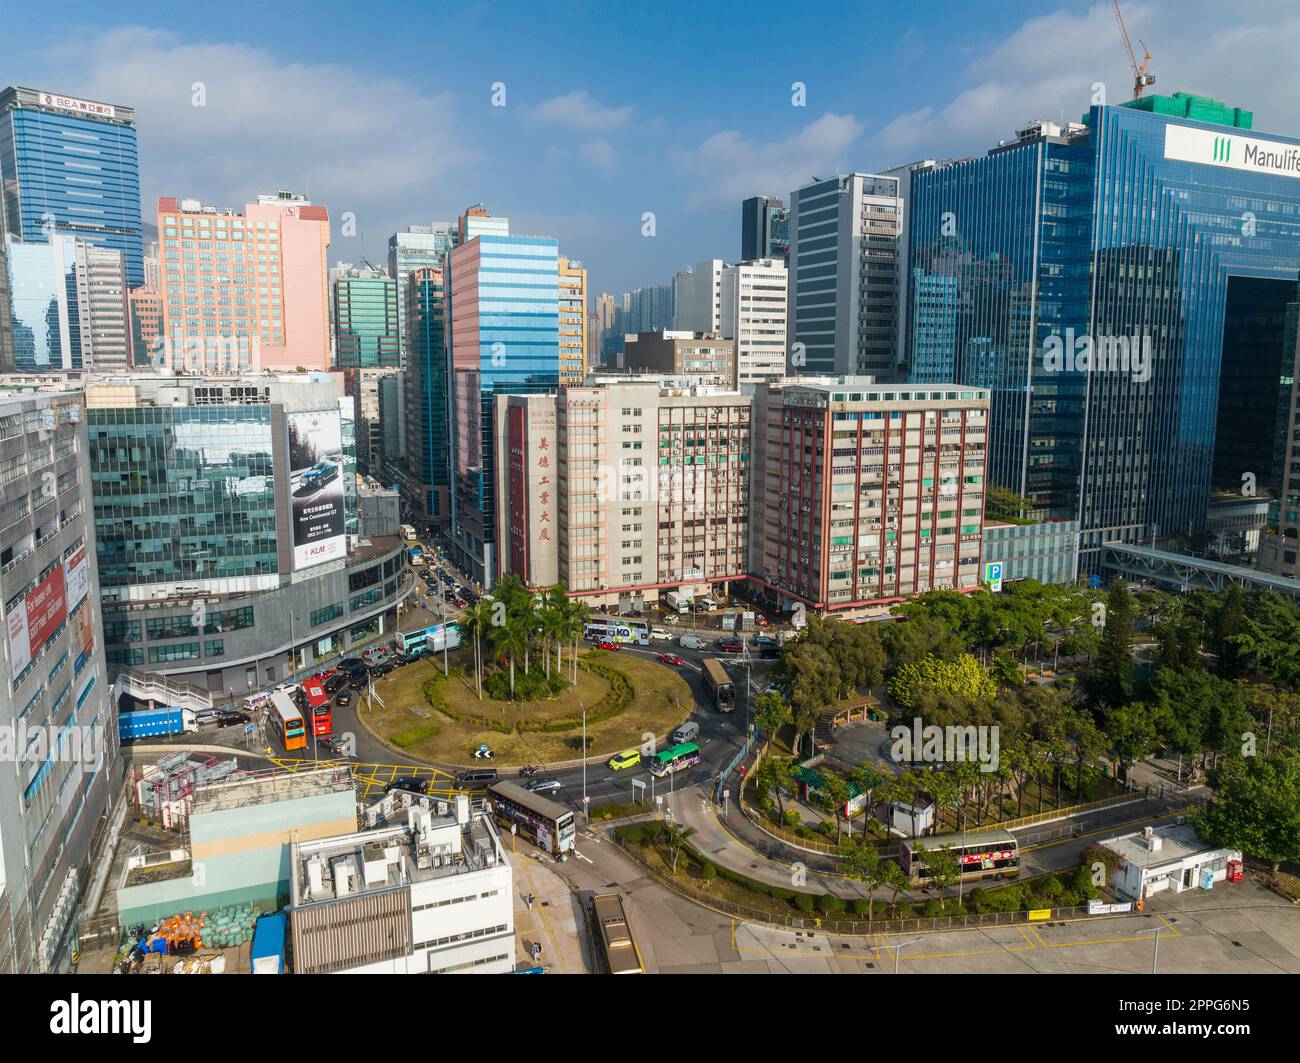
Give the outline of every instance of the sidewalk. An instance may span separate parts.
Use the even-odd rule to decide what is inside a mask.
[[[524,969],[533,967],[532,945],[537,942],[541,947],[541,964],[547,973],[574,974],[590,973],[587,958],[590,954],[587,941],[588,930],[585,920],[581,918],[578,899],[572,892],[567,881],[553,870],[547,857],[529,846],[521,845],[511,854],[507,843],[507,857],[514,872],[513,879],[516,956],[516,967]],[[526,899],[531,893],[535,899],[530,911]]]
[[[726,830],[721,822],[722,811],[712,805],[706,789],[696,786],[677,792],[672,799],[673,811],[678,825],[695,829],[688,843],[720,865],[752,879],[771,885],[813,893],[830,893],[848,899],[868,896],[866,890],[842,878],[823,874],[824,869],[835,866],[832,860],[809,853],[797,853],[780,845],[752,826],[733,800],[729,803]],[[788,862],[796,854],[804,866],[801,870]],[[801,871],[802,879],[795,872]]]

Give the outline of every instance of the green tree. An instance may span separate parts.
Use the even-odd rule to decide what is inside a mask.
[[[1193,818],[1198,834],[1213,845],[1238,849],[1271,863],[1275,874],[1282,862],[1300,860],[1300,763],[1294,757],[1278,757],[1228,761],[1220,780],[1216,799]]]
[[[1113,582],[1107,597],[1104,626],[1096,652],[1084,677],[1084,683],[1094,706],[1102,705],[1116,707],[1129,701],[1133,692],[1133,663],[1131,652],[1134,613],[1133,602],[1126,583],[1121,579]]]
[[[1245,674],[1248,664],[1240,639],[1246,632],[1247,625],[1242,587],[1232,582],[1224,591],[1222,603],[1215,616],[1212,627],[1214,652],[1218,655],[1218,670],[1220,675],[1228,679],[1236,679]]]
[[[770,745],[772,739],[781,726],[790,721],[789,708],[779,694],[774,691],[763,691],[754,699],[754,723],[766,734],[766,745]]]
[[[1103,729],[1111,747],[1120,759],[1120,776],[1127,781],[1133,764],[1144,759],[1159,748],[1156,713],[1145,701],[1135,701],[1106,712],[1103,721]]]
[[[868,891],[868,920],[873,919],[874,895],[883,883],[883,875],[879,853],[874,846],[865,843],[859,844],[851,837],[837,848],[841,871],[847,878],[864,883]]]

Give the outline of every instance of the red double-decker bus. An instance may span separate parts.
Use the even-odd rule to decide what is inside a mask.
[[[321,676],[317,675],[309,678],[302,683],[302,689],[306,703],[305,715],[310,721],[310,732],[315,736],[328,736],[332,734],[332,708],[330,698],[325,692]]]

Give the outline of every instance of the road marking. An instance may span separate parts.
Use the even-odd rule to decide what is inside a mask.
[[[572,850],[573,855],[581,859],[590,864],[594,863],[591,859],[587,857],[577,850]]]

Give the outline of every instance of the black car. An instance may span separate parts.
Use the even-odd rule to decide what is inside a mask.
[[[351,696],[345,692],[336,696],[333,703],[343,708],[351,704]]]
[[[359,677],[351,680],[349,684],[350,689],[356,691],[363,690],[366,685],[365,681]]]
[[[216,719],[217,726],[222,728],[235,725],[247,725],[250,721],[250,717],[245,713],[233,711],[219,713]]]
[[[338,666],[341,671],[350,675],[354,675],[365,671],[366,665],[360,658],[348,658],[340,661]]]
[[[399,776],[387,785],[387,790],[399,789],[422,795],[427,794],[429,787],[429,780],[424,778],[407,776]]]
[[[378,665],[371,669],[371,675],[375,677],[382,677],[393,671],[394,665],[386,661],[385,663]]]
[[[332,695],[344,686],[346,680],[343,676],[335,675],[325,682],[323,688],[326,694]]]
[[[734,653],[742,652],[743,648],[742,644],[739,639],[724,637],[718,640],[717,645],[718,649],[723,652]]]
[[[780,647],[774,644],[770,645],[764,645],[760,647],[760,659],[779,659],[780,655]]]

